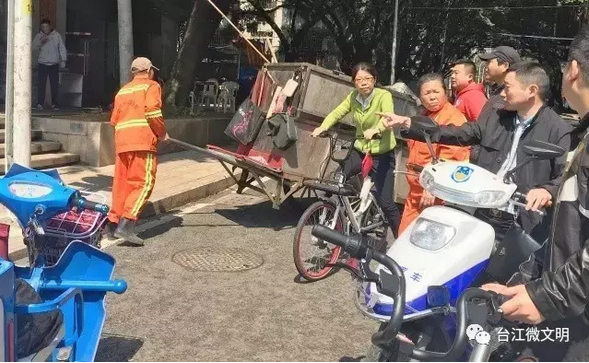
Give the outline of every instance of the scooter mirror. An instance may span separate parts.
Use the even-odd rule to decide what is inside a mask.
[[[564,155],[566,151],[561,147],[557,145],[542,141],[537,140],[533,140],[522,146],[525,154],[533,158],[546,160],[547,159],[553,159]]]
[[[442,307],[446,306],[450,304],[450,295],[448,287],[443,285],[441,286],[429,286],[427,292],[426,299],[427,297],[427,304],[429,308]]]
[[[435,122],[428,117],[415,117],[411,121],[415,128],[416,128],[425,133],[429,135],[431,135],[437,131],[438,131],[439,127]]]
[[[566,151],[561,147],[557,145],[550,143],[542,141],[536,140],[532,140],[522,146],[524,152],[528,157],[523,162],[519,163],[516,167],[505,174],[504,178],[504,182],[508,184],[512,175],[526,165],[534,160],[545,160],[554,159],[561,156],[565,154]]]

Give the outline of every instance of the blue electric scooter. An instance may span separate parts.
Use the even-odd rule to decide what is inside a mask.
[[[112,280],[116,261],[111,255],[87,243],[75,240],[69,243],[55,264],[51,266],[44,264],[44,254],[38,253],[29,267],[20,267],[5,259],[0,259],[0,357],[5,361],[94,361],[106,315],[105,300],[106,293],[111,292],[122,294],[128,287],[124,280]],[[37,171],[15,164],[0,181],[0,202],[15,215],[23,231],[24,239],[36,244],[42,244],[47,224],[54,216],[76,209],[93,210],[104,214],[108,213],[108,206],[85,200],[78,191],[65,185],[56,171]]]

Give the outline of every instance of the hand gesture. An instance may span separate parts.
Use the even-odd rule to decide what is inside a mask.
[[[400,116],[393,113],[376,112],[376,115],[382,117],[381,121],[385,127],[390,128],[402,126],[410,127],[411,122],[410,118],[404,116]]]

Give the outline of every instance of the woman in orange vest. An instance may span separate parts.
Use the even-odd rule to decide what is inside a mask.
[[[459,126],[467,121],[462,113],[448,101],[446,86],[442,75],[433,73],[421,77],[418,83],[420,99],[422,104],[425,108],[425,114],[431,118],[440,125],[447,125],[451,124]],[[417,175],[408,174],[409,192],[405,202],[403,214],[399,229],[399,235],[415,220],[423,209],[436,204],[444,204],[441,200],[433,196],[422,188]],[[408,139],[409,155],[406,168],[411,173],[411,165],[424,166],[432,161],[427,143]],[[446,160],[469,160],[469,147],[450,146],[439,144],[433,144],[434,151],[439,158]]]

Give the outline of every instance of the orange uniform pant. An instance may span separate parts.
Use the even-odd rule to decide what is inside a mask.
[[[152,193],[155,183],[157,167],[157,154],[152,152],[142,151],[134,151],[116,154],[115,168],[112,192],[112,199],[111,210],[109,216],[109,220],[114,223],[118,223],[121,218],[136,221],[138,217]]]
[[[399,235],[417,218],[422,211],[420,207],[420,203],[423,193],[424,189],[421,185],[417,183],[409,182],[409,191],[404,205],[404,209],[399,229]],[[442,205],[443,201],[436,197],[435,201],[435,205]]]

